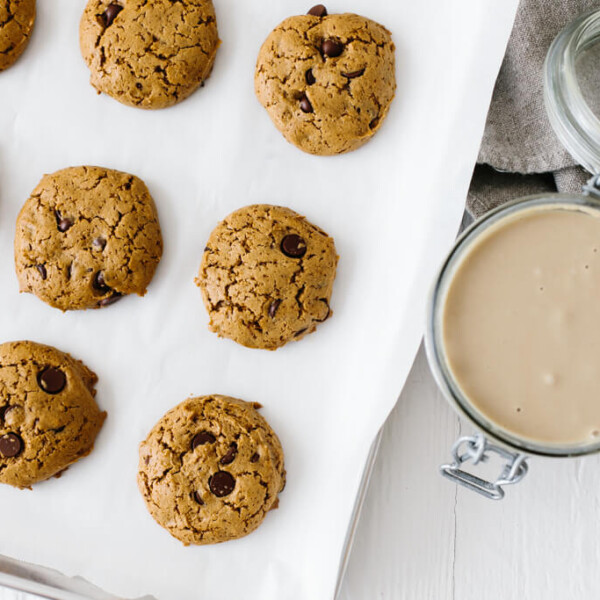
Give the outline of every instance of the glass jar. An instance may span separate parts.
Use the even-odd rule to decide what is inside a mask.
[[[594,113],[593,109],[585,98],[586,88],[578,70],[578,66],[587,53],[596,53],[600,47],[600,10],[595,10],[582,15],[570,23],[554,40],[548,52],[544,67],[544,100],[550,122],[560,141],[576,161],[591,173],[597,174],[600,169],[600,120]]]
[[[443,311],[446,295],[458,266],[480,238],[492,228],[528,212],[555,209],[600,213],[600,120],[586,100],[586,91],[578,74],[578,68],[586,53],[596,50],[600,62],[600,9],[579,16],[559,34],[549,49],[544,68],[544,99],[551,124],[561,142],[577,162],[587,169],[593,176],[584,188],[581,195],[546,194],[522,198],[501,206],[484,215],[461,235],[443,263],[432,289],[428,306],[425,345],[428,360],[435,379],[444,396],[458,413],[476,427],[479,433],[458,439],[452,449],[453,461],[440,467],[443,475],[489,498],[500,499],[504,496],[503,486],[516,483],[527,473],[527,458],[531,455],[554,457],[575,457],[600,451],[600,440],[578,445],[544,444],[520,437],[492,422],[473,405],[461,390],[450,369],[443,342]],[[464,463],[471,462],[475,465],[485,460],[493,452],[506,461],[500,475],[491,482],[462,469]],[[600,113],[600,87],[598,93],[598,107]]]

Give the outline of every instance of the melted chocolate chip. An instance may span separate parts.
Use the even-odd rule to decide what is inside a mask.
[[[17,434],[9,433],[0,437],[0,454],[5,458],[10,458],[15,457],[22,451],[23,445],[23,441]]]
[[[305,255],[307,248],[305,240],[300,236],[296,234],[289,234],[284,237],[281,243],[281,251],[287,256],[293,258],[301,258]]]
[[[102,251],[106,247],[107,241],[102,237],[97,237],[92,241],[92,245],[94,249],[97,249]]]
[[[325,6],[321,4],[319,4],[314,6],[309,10],[307,14],[312,16],[321,17],[327,16],[327,10]]]
[[[36,268],[40,274],[42,280],[46,280],[47,276],[47,272],[45,266],[40,264],[35,266],[37,267]]]
[[[305,113],[312,113],[314,109],[311,103],[307,97],[306,95],[302,95],[300,99],[300,109]]]
[[[207,443],[214,443],[216,440],[215,436],[211,433],[207,431],[203,431],[195,435],[193,439],[191,446],[193,451],[197,446],[206,444]]]
[[[250,459],[250,462],[254,463],[258,462],[259,458],[259,454],[258,453],[254,453]]]
[[[48,367],[39,373],[37,378],[39,386],[46,392],[50,394],[56,394],[62,391],[66,384],[66,376],[63,371],[55,367]]]
[[[312,69],[308,69],[305,74],[305,78],[307,85],[313,85],[316,81],[316,80],[312,71]]]
[[[98,304],[99,307],[104,307],[112,304],[120,300],[123,296],[121,293],[117,292],[112,292],[114,293],[110,296],[99,301]]]
[[[193,499],[200,505],[204,505],[204,502],[200,493],[200,492],[197,491],[192,494]]]
[[[112,2],[107,8],[105,12],[103,13],[102,17],[105,27],[109,27],[113,22],[116,17],[123,8],[122,6],[115,2]]]
[[[59,211],[55,211],[55,214],[57,222],[57,227],[60,232],[66,232],[73,224],[73,220],[67,217],[63,217]]]
[[[363,75],[365,70],[364,68],[362,69],[346,73],[341,73],[342,75],[343,76],[349,79],[351,79],[359,77]]]
[[[107,294],[112,290],[106,283],[102,271],[98,271],[95,275],[93,279],[92,284],[95,290],[102,294]]]
[[[280,299],[276,299],[271,303],[269,307],[268,312],[269,317],[273,318],[275,315],[282,301]]]
[[[324,56],[331,57],[336,57],[340,56],[344,49],[344,45],[340,42],[332,39],[328,39],[323,41],[321,47],[321,51]]]
[[[238,450],[237,445],[234,441],[230,446],[226,454],[221,458],[220,462],[223,466],[231,463],[235,460]]]
[[[231,474],[225,471],[217,471],[209,480],[209,486],[212,493],[218,497],[223,497],[229,495],[233,490],[235,486],[235,479]]]

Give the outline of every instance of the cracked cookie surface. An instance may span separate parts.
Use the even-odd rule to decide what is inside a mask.
[[[318,155],[334,155],[354,150],[369,140],[382,124],[395,93],[395,51],[390,32],[381,25],[367,18],[351,13],[328,15],[321,16],[311,14],[287,18],[270,33],[259,52],[255,74],[255,93],[276,126],[287,140],[305,152]]]
[[[211,0],[89,0],[80,21],[80,49],[91,73],[90,82],[99,92],[104,92],[124,104],[147,109],[165,108],[183,100],[196,90],[210,74],[219,43],[215,12]]]
[[[106,417],[106,413],[100,411],[94,399],[97,376],[81,362],[54,348],[28,341],[7,342],[0,345],[0,482],[21,488],[27,488],[38,482],[59,474],[71,464],[90,453],[93,448],[95,439]]]
[[[333,239],[300,215],[288,208],[268,205],[252,205],[240,209],[229,215],[212,232],[206,246],[196,282],[201,289],[203,300],[210,317],[210,329],[220,336],[229,338],[247,347],[274,350],[293,340],[297,340],[314,331],[319,323],[331,316],[330,301],[338,258]]]
[[[36,13],[36,0],[4,0],[0,5],[0,72],[13,65],[25,49],[29,41],[32,30],[34,25]]]
[[[185,544],[213,544],[245,536],[258,527],[268,511],[277,507],[279,494],[285,485],[285,474],[282,448],[278,438],[264,418],[257,411],[259,405],[220,395],[212,395],[188,399],[169,411],[160,419],[140,446],[139,456],[138,486],[152,517],[173,536]]]
[[[15,264],[21,291],[33,293],[50,305],[63,310],[97,308],[111,304],[126,294],[144,295],[162,255],[162,238],[154,201],[142,180],[130,174],[99,167],[82,166],[69,168],[44,176],[22,208],[17,219],[15,242]]]

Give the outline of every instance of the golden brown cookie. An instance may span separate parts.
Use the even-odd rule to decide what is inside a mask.
[[[282,449],[278,438],[265,420],[257,411],[259,405],[220,395],[210,395],[186,400],[165,414],[154,427],[140,447],[138,485],[151,516],[172,535],[185,544],[212,544],[245,536],[257,528],[269,510],[277,507],[279,494],[285,485],[285,474]]]
[[[183,100],[195,91],[210,75],[219,43],[215,12],[211,0],[88,0],[80,25],[80,45],[82,54],[91,72],[90,82],[99,92],[104,92],[124,104],[147,109],[165,108]]]
[[[376,22],[355,14],[340,14],[328,15],[324,5],[316,5],[307,15],[288,18],[274,29],[263,44],[258,56],[255,74],[255,92],[260,102],[266,109],[275,125],[289,142],[306,152],[319,155],[334,155],[354,150],[369,140],[382,124],[395,93],[395,48],[389,31]]]
[[[64,310],[102,307],[113,303],[124,295],[133,293],[144,295],[162,255],[162,238],[155,205],[144,182],[132,175],[106,168],[83,166],[69,168],[44,176],[22,208],[17,220],[15,243],[15,264],[21,291],[33,293],[52,306]]]
[[[274,350],[292,340],[297,340],[314,331],[319,324],[332,314],[329,305],[338,260],[333,239],[324,232],[290,209],[271,205],[253,205],[236,210],[214,229],[207,243],[196,283],[200,287],[205,305],[210,317],[210,329],[220,336],[229,338],[247,347]]]
[[[95,439],[107,414],[100,411],[94,399],[97,376],[81,362],[54,348],[28,341],[19,341],[0,344],[0,482],[21,488],[27,488],[38,482],[59,474],[71,464],[90,453],[93,448]]]
[[[29,41],[34,25],[36,13],[36,0],[4,0],[0,5],[0,72],[13,65],[25,49]]]

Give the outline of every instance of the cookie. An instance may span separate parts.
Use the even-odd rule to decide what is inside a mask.
[[[279,439],[262,416],[255,410],[261,406],[221,395],[212,395],[188,399],[165,414],[154,427],[140,447],[139,456],[138,485],[151,516],[173,536],[185,544],[212,544],[242,537],[257,529],[267,512],[278,506],[278,496],[285,484],[283,453]]]
[[[15,243],[15,264],[21,291],[33,293],[48,304],[64,311],[74,309],[97,308],[112,304],[126,294],[144,295],[162,255],[162,238],[155,205],[145,184],[138,178],[129,174],[99,167],[82,166],[69,168],[44,176],[22,208],[17,220]]]
[[[215,12],[211,0],[119,0],[88,0],[80,24],[80,46],[83,57],[91,72],[90,82],[99,93],[103,92],[127,105],[148,109],[165,108],[183,100],[195,91],[210,75],[219,42]]]
[[[203,300],[210,317],[210,329],[220,336],[229,338],[247,347],[274,350],[293,340],[297,340],[314,331],[319,324],[332,314],[329,305],[338,260],[333,239],[324,232],[290,209],[271,205],[252,205],[238,210],[231,214],[214,229],[207,243],[196,282],[201,289]]]
[[[7,342],[0,345],[0,482],[20,488],[28,488],[38,482],[60,474],[66,467],[92,452],[95,439],[106,417],[106,413],[100,411],[94,399],[97,376],[81,362],[54,348],[28,341]]]
[[[376,22],[355,14],[340,14],[328,15],[324,6],[318,4],[306,16],[296,16],[286,19],[270,33],[259,52],[255,74],[255,93],[276,126],[288,141],[307,153],[319,155],[334,155],[354,150],[369,140],[380,127],[387,113],[395,93],[395,48],[389,31]]]
[[[7,0],[0,3],[0,72],[13,65],[25,49],[29,41],[34,25],[36,13],[36,0]]]

